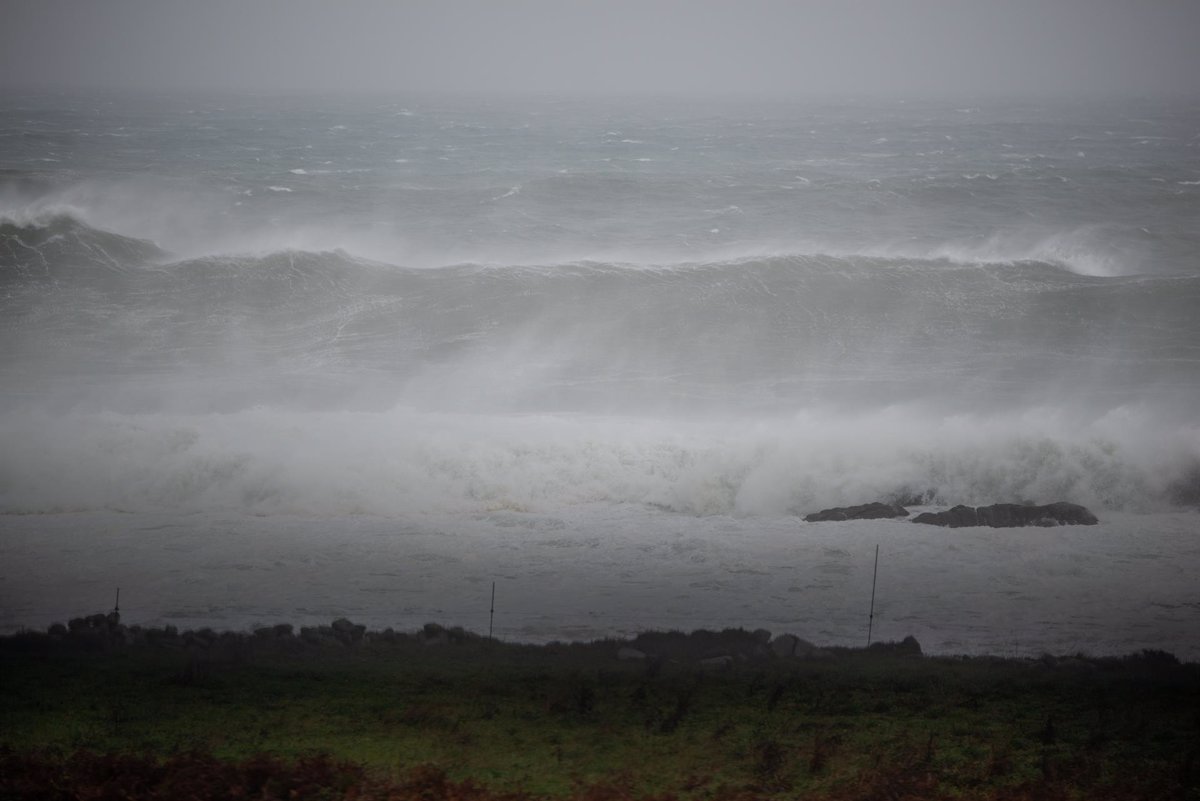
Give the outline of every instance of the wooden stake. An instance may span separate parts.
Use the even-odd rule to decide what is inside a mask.
[[[119,595],[120,591],[119,586],[116,590],[116,597],[113,611],[119,613]]]
[[[878,567],[879,545],[877,544],[876,548],[870,609],[867,645],[869,647],[871,643],[873,626],[873,614]]]
[[[495,581],[492,585],[491,601],[489,621],[489,640],[492,639],[494,615],[495,591]]]

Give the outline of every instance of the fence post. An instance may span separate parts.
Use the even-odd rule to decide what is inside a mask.
[[[875,558],[872,587],[871,601],[870,605],[869,622],[867,645],[869,647],[871,643],[873,626],[873,614],[876,586],[878,568],[879,546],[877,543],[875,554]]]

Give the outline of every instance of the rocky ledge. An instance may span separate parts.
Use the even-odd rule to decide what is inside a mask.
[[[956,528],[983,526],[999,528],[1032,526],[1095,525],[1099,521],[1089,510],[1080,505],[1063,502],[1057,502],[1041,506],[1004,503],[978,507],[960,505],[941,512],[928,512],[917,515],[911,522]]]
[[[805,521],[812,522],[838,521],[872,519],[880,519],[906,517],[910,514],[907,509],[897,504],[880,502],[874,502],[855,506],[830,508],[805,516]]]
[[[1057,502],[1045,505],[1002,503],[977,507],[959,505],[940,512],[926,512],[918,515],[910,522],[956,528],[985,526],[999,528],[1034,526],[1095,525],[1099,520],[1086,507],[1066,502]],[[878,501],[861,505],[829,508],[804,516],[805,522],[818,522],[901,518],[909,515],[908,510],[896,503]]]

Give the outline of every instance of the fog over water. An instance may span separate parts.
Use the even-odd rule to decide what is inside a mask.
[[[346,616],[374,626],[415,627],[431,619],[481,629],[493,580],[497,582],[497,632],[511,639],[589,638],[659,627],[764,626],[836,645],[863,638],[875,544],[882,546],[876,632],[943,652],[1127,651],[1148,646],[1200,658],[1200,516],[1200,106],[1185,76],[1199,74],[1196,6],[1184,3],[549,4],[83,3],[12,4],[0,40],[0,627],[38,626],[105,607],[117,585],[129,622],[236,628]],[[898,520],[805,524],[810,511],[901,496],[920,499],[914,510],[1018,501],[1085,503],[1101,520],[1097,527],[947,530]]]

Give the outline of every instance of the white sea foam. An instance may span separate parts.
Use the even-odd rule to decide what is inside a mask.
[[[1082,226],[1050,232],[1037,228],[1009,231],[971,240],[952,241],[916,247],[910,244],[883,244],[861,248],[865,254],[887,257],[926,259],[942,259],[961,264],[1007,264],[1032,261],[1054,263],[1080,275],[1095,277],[1110,277],[1138,274],[1145,269],[1144,256],[1131,244],[1126,242],[1116,247],[1103,226]]]
[[[450,415],[412,411],[297,413],[264,407],[220,415],[155,415],[9,413],[0,419],[0,510],[11,514],[91,510],[273,513],[315,515],[481,512],[498,508],[546,512],[592,502],[651,505],[690,515],[781,515],[873,500],[903,492],[930,494],[946,503],[1070,500],[1103,509],[1145,509],[1160,506],[1171,484],[1200,462],[1200,428],[1161,425],[1145,410],[1121,408],[1083,425],[1062,409],[1029,410],[1014,415],[936,417],[900,406],[858,415],[806,412],[791,419],[689,424],[648,419],[545,416]]]

